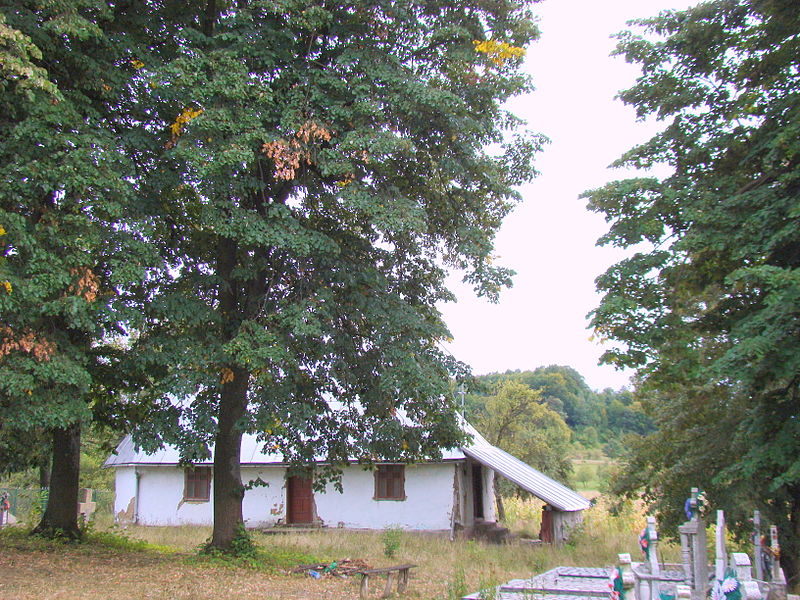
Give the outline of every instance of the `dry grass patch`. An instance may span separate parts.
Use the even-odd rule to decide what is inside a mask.
[[[560,547],[513,544],[498,546],[462,540],[451,541],[445,536],[402,531],[394,558],[385,557],[383,532],[332,529],[276,535],[252,534],[260,550],[256,564],[228,562],[197,556],[197,548],[209,538],[210,527],[129,527],[124,533],[130,539],[99,535],[94,543],[75,545],[54,544],[0,533],[0,597],[24,600],[58,598],[132,600],[141,598],[214,599],[312,599],[351,600],[357,597],[358,577],[312,579],[305,573],[291,574],[289,567],[297,564],[361,558],[375,568],[409,562],[419,565],[413,570],[406,598],[411,600],[456,599],[467,593],[515,578],[530,576],[559,565],[611,566],[620,551],[639,556],[637,540],[645,519],[632,511],[620,517],[611,517],[601,504],[587,512],[584,524],[569,544]],[[526,527],[534,527],[541,506],[533,502],[512,499],[507,506]],[[672,560],[679,554],[673,546],[661,544],[665,559]],[[375,598],[383,585],[379,580],[373,586]]]

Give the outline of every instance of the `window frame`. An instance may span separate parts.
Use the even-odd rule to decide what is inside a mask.
[[[374,470],[374,491],[373,500],[378,501],[405,501],[407,497],[405,490],[405,464],[385,464],[376,466]]]
[[[185,467],[184,472],[184,486],[183,501],[200,503],[209,502],[211,497],[211,486],[213,474],[212,467],[200,465],[200,466]],[[198,477],[202,472],[203,476]]]

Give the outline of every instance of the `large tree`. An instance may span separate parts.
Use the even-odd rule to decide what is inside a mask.
[[[620,343],[604,355],[607,362],[639,369],[639,394],[647,402],[660,429],[636,449],[622,488],[630,492],[640,485],[669,521],[676,523],[690,484],[707,488],[712,504],[728,510],[744,528],[746,510],[758,507],[780,528],[783,550],[781,561],[792,581],[798,581],[800,541],[800,217],[800,15],[795,2],[787,0],[714,0],[685,11],[671,11],[635,23],[641,31],[622,34],[618,52],[643,68],[636,85],[620,94],[623,101],[636,107],[639,117],[655,116],[666,122],[664,130],[648,142],[629,151],[616,164],[637,167],[669,164],[672,172],[667,177],[626,179],[588,193],[591,209],[605,214],[612,227],[600,242],[638,250],[597,279],[604,297],[592,320],[599,334]]]
[[[93,419],[95,408],[106,415],[120,378],[113,368],[118,359],[117,347],[106,343],[130,314],[123,290],[142,276],[143,256],[148,248],[126,224],[131,204],[135,171],[123,152],[116,125],[121,97],[130,76],[120,65],[125,56],[113,37],[129,27],[119,25],[113,10],[98,0],[70,2],[21,2],[0,6],[0,160],[3,176],[0,187],[0,407],[3,417],[0,446],[6,451],[28,456],[51,454],[50,500],[37,532],[78,538],[77,511],[80,434],[82,425]],[[50,440],[46,452],[31,451],[29,444],[44,435]]]
[[[171,267],[154,283],[149,326],[142,331],[136,351],[152,380],[146,395],[160,408],[137,433],[142,445],[177,442],[187,460],[214,449],[214,547],[229,549],[242,525],[240,447],[243,431],[255,432],[297,465],[321,456],[334,467],[351,458],[365,461],[432,456],[461,440],[449,392],[449,378],[461,369],[437,344],[449,335],[435,304],[453,298],[444,285],[445,268],[462,268],[479,293],[494,299],[510,272],[492,265],[493,236],[517,195],[512,187],[532,177],[530,158],[541,142],[537,136],[507,136],[522,125],[500,107],[504,100],[529,88],[527,78],[517,73],[524,47],[537,33],[527,9],[521,2],[368,2],[244,1],[226,5],[209,0],[177,37],[181,52],[169,62],[136,55],[138,95],[152,110],[141,128],[162,133],[163,150],[147,170],[141,186],[154,201],[151,209],[160,226],[156,239]]]

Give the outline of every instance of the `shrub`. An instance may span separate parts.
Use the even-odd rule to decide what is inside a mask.
[[[381,538],[383,545],[383,553],[387,558],[391,558],[395,557],[402,541],[403,531],[402,527],[386,527],[383,531]]]

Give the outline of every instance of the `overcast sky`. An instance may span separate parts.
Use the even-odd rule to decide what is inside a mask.
[[[471,367],[476,375],[516,368],[523,370],[554,364],[573,366],[593,389],[618,388],[627,385],[630,374],[597,364],[603,349],[591,336],[587,315],[601,299],[594,289],[594,279],[625,255],[619,250],[596,247],[596,239],[608,230],[602,216],[588,212],[578,194],[624,176],[624,172],[608,169],[608,165],[631,147],[650,138],[661,124],[636,122],[634,110],[613,99],[617,92],[633,84],[639,69],[609,55],[617,42],[610,36],[626,28],[626,20],[657,15],[664,8],[686,8],[691,2],[678,0],[546,0],[533,8],[540,17],[541,39],[528,50],[525,69],[532,75],[537,90],[510,105],[514,112],[527,120],[531,129],[547,135],[552,141],[535,161],[541,176],[521,189],[524,201],[507,217],[496,243],[499,264],[516,270],[513,288],[503,291],[498,305],[476,298],[470,288],[450,278],[459,302],[440,306],[455,340],[447,349]]]

